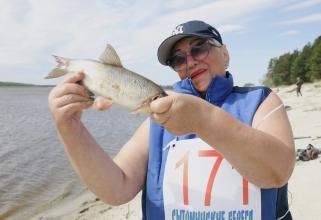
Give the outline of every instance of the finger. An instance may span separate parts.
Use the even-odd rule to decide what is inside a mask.
[[[162,125],[164,125],[168,122],[170,118],[170,114],[167,112],[165,113],[160,114],[154,113],[151,114],[151,118],[156,122]]]
[[[112,106],[113,102],[109,100],[105,99],[101,97],[97,97],[94,102],[93,107],[92,105],[93,109],[102,111],[105,110],[109,109]]]
[[[74,74],[73,74],[63,81],[63,83],[75,83],[82,80],[83,78],[84,80],[85,75],[83,71],[80,71],[78,72]]]
[[[92,101],[89,101],[85,102],[79,102],[73,103],[66,105],[59,109],[61,114],[64,114],[66,117],[67,118],[71,116],[77,112],[81,112],[83,110],[88,108],[92,105]]]
[[[60,86],[59,84],[55,90],[54,95],[56,98],[69,94],[81,95],[82,96],[88,98],[90,97],[88,90],[85,87],[78,84],[72,83],[66,83],[61,85]]]
[[[173,101],[173,97],[171,96],[168,96],[164,97],[157,99],[150,104],[150,108],[153,113],[163,113],[168,111],[172,105]]]
[[[57,108],[61,108],[62,107],[73,103],[84,102],[90,102],[90,100],[92,105],[92,101],[88,98],[78,95],[72,94],[68,94],[56,99],[56,106]]]

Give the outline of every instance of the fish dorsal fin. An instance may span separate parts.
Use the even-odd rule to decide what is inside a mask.
[[[120,59],[115,50],[110,44],[107,44],[105,51],[103,52],[99,58],[103,63],[120,67],[123,67],[121,63]]]

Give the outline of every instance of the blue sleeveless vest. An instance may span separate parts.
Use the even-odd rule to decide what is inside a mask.
[[[150,128],[149,154],[148,163],[148,168],[145,187],[142,196],[142,211],[144,220],[160,220],[164,219],[163,186],[164,171],[168,150],[162,150],[169,142],[176,138],[178,140],[191,139],[197,137],[194,134],[176,137],[168,132],[160,125],[151,121]],[[214,105],[223,109],[237,119],[246,124],[251,125],[253,117],[258,107],[271,92],[270,88],[262,87],[237,87],[233,85],[233,78],[231,74],[227,72],[225,77],[214,77],[208,88],[205,99]],[[287,189],[287,185],[280,188],[261,189],[261,212],[262,220],[272,220],[284,215],[288,211]],[[188,94],[200,97],[200,95],[193,85],[191,79],[186,79],[176,83],[173,87],[174,91],[181,93]],[[292,219],[290,212],[282,219]]]

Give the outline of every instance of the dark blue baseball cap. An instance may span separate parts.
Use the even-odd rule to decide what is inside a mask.
[[[220,34],[215,28],[208,24],[202,21],[194,20],[183,23],[177,26],[176,27],[173,31],[171,36],[165,39],[160,45],[157,53],[159,62],[164,65],[166,65],[173,47],[177,42],[183,38],[190,36],[192,36],[202,38],[213,38],[219,42],[221,44],[223,44],[223,42]]]

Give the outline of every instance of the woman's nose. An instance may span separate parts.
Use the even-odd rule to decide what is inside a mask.
[[[186,64],[188,69],[195,66],[198,62],[198,61],[194,59],[192,55],[188,54],[186,56]]]

